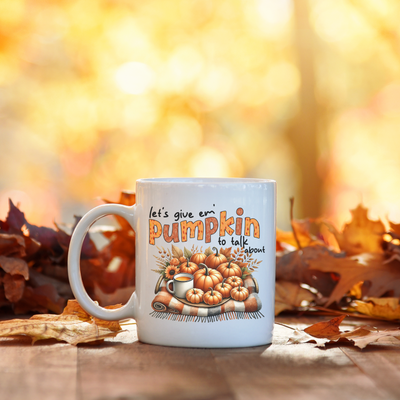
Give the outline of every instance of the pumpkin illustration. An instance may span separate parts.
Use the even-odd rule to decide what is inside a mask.
[[[190,261],[198,265],[198,264],[202,263],[206,260],[207,256],[203,253],[196,253],[191,256]]]
[[[227,298],[230,297],[230,293],[232,288],[232,286],[225,282],[226,280],[226,278],[224,278],[222,282],[217,284],[214,289],[214,290],[219,292],[221,293],[223,298]]]
[[[186,293],[186,298],[190,303],[197,304],[203,301],[203,297],[204,293],[202,290],[195,288],[191,288],[193,289],[189,289]]]
[[[180,272],[183,273],[194,274],[197,270],[198,272],[199,268],[198,265],[192,262],[189,262],[189,259],[185,260],[180,266]]]
[[[227,278],[226,283],[230,285],[234,288],[239,286],[240,285],[244,286],[243,285],[243,281],[240,277],[234,276],[230,276],[232,277]]]
[[[214,247],[212,248],[215,252],[215,255],[214,253],[209,255],[206,259],[204,263],[210,268],[216,268],[221,264],[227,262],[227,257],[226,259],[225,255],[218,253],[218,249]]]
[[[231,259],[228,263],[224,263],[218,266],[217,269],[222,275],[225,279],[231,276],[236,276],[240,277],[242,276],[242,272],[240,267],[236,264],[232,262],[232,260]]]
[[[239,286],[232,289],[231,292],[231,296],[234,300],[238,301],[242,301],[246,300],[249,296],[249,292],[248,289],[240,285]]]
[[[207,304],[211,305],[215,305],[222,301],[222,294],[211,287],[210,286],[210,290],[204,294],[203,301]]]
[[[180,264],[179,260],[176,258],[172,258],[170,262],[170,265],[176,266]]]
[[[202,268],[194,273],[194,287],[203,290],[204,292],[210,287],[214,288],[216,284],[222,282],[223,278],[221,274],[216,270],[208,268],[206,265],[202,263],[198,266]]]

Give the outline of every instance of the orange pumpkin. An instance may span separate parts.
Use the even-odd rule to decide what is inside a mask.
[[[198,264],[202,263],[206,260],[207,256],[203,253],[196,253],[191,256],[190,261],[198,265]]]
[[[242,276],[242,272],[241,268],[231,260],[227,263],[224,263],[218,266],[217,270],[221,273],[224,278],[227,278],[231,276],[236,276],[240,277]]]
[[[240,285],[244,286],[243,285],[243,281],[240,277],[234,276],[230,276],[232,277],[227,278],[226,282],[234,288],[239,286]]]
[[[204,292],[202,290],[195,288],[191,288],[193,289],[189,289],[186,293],[186,298],[190,303],[197,304],[203,301]]]
[[[212,289],[214,288],[210,287],[210,290],[204,294],[203,301],[207,304],[211,305],[215,305],[222,301],[222,294],[219,292]]]
[[[170,265],[176,266],[180,264],[179,260],[176,258],[172,258],[170,262]]]
[[[209,255],[206,259],[204,263],[210,268],[216,268],[221,264],[227,262],[227,257],[226,259],[225,255],[218,253],[218,249],[214,247],[212,248],[215,252],[215,255],[214,253]]]
[[[210,287],[214,288],[216,284],[222,282],[223,278],[221,274],[216,270],[210,269],[204,264],[199,264],[200,269],[194,273],[194,287],[206,291]]]
[[[231,292],[231,296],[234,300],[238,301],[242,301],[246,300],[249,296],[249,292],[248,289],[240,285],[237,287],[233,288]]]
[[[186,273],[191,274],[193,275],[196,271],[200,270],[199,269],[198,265],[192,262],[191,261],[190,263],[188,258],[186,261],[181,264],[179,268],[181,273]]]
[[[226,278],[224,278],[222,282],[217,284],[214,289],[214,290],[219,292],[221,293],[223,298],[227,298],[230,297],[230,293],[232,288],[232,286],[226,283]]]

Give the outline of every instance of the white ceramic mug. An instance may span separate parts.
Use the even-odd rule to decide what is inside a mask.
[[[168,179],[139,179],[136,185],[136,204],[132,206],[109,204],[99,206],[89,211],[79,222],[72,236],[68,256],[69,279],[74,295],[84,309],[93,316],[107,320],[117,320],[132,318],[136,319],[139,340],[146,343],[172,346],[210,348],[227,347],[247,347],[271,343],[274,317],[276,206],[276,184],[273,180],[236,178],[172,178]],[[136,289],[127,303],[120,309],[105,309],[96,304],[88,295],[82,283],[79,260],[84,237],[91,225],[98,219],[109,214],[114,214],[124,217],[136,232]],[[167,291],[166,282],[179,273],[188,273],[194,276],[193,283],[195,291],[188,299],[179,298]]]

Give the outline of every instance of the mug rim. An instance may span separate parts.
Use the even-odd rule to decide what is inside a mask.
[[[193,274],[186,273],[182,272],[180,272],[174,276],[173,279],[173,280],[177,280],[175,278],[179,276],[185,276],[190,277],[190,281],[194,279],[194,278]],[[188,280],[187,282],[189,282]]]
[[[142,178],[137,180],[137,183],[144,184],[167,184],[190,185],[203,185],[226,184],[230,185],[239,184],[249,184],[272,183],[276,183],[276,181],[271,179],[257,178],[244,178],[222,177],[203,178],[201,177],[192,178],[188,177],[178,177],[176,178]]]

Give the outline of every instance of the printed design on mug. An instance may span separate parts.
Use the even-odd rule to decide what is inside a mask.
[[[252,276],[261,263],[245,247],[224,248],[209,247],[203,251],[202,247],[194,246],[189,250],[185,247],[182,249],[174,244],[171,248],[157,247],[159,255],[155,255],[157,268],[152,270],[160,275],[155,288],[155,297],[151,304],[154,311],[150,314],[157,318],[167,318],[171,320],[203,322],[205,319],[210,322],[223,320],[238,319],[260,318],[265,316],[261,313],[261,302],[258,295],[259,289],[257,280]]]

